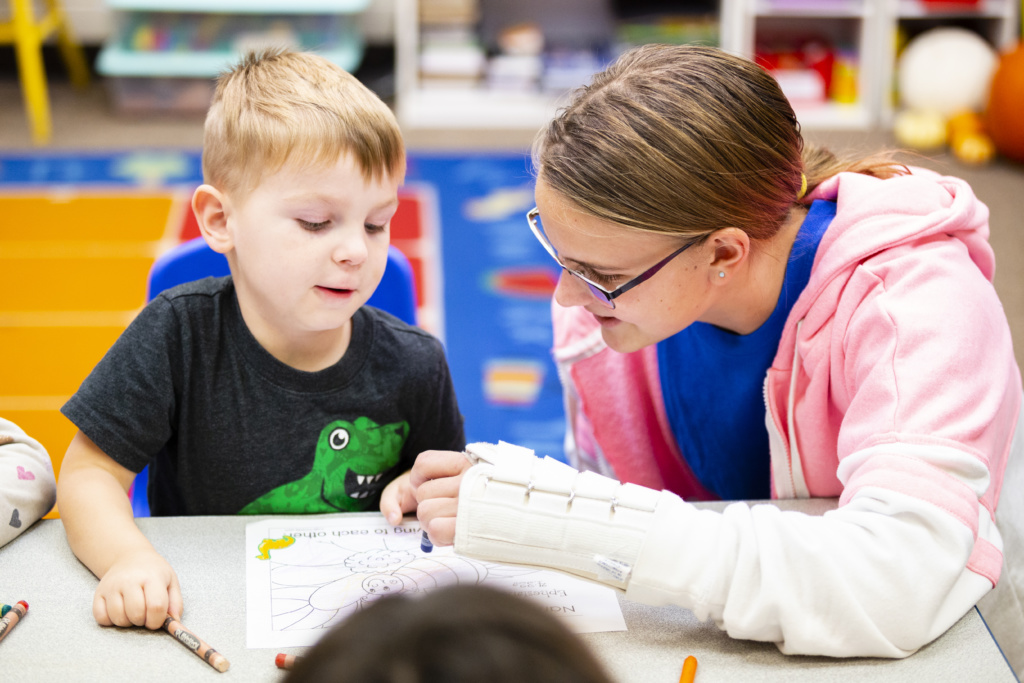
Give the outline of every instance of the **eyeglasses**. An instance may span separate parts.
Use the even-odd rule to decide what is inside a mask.
[[[538,207],[535,207],[525,215],[534,235],[549,254],[563,270],[578,278],[586,284],[591,292],[600,303],[611,309],[615,308],[614,300],[631,289],[651,278],[674,258],[694,244],[696,242],[691,242],[681,247],[656,264],[633,279],[610,291],[592,281],[580,273],[567,267],[561,260],[544,233],[540,219]]]

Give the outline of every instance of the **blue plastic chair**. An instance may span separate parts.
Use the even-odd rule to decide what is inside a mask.
[[[188,282],[210,276],[218,277],[230,274],[226,257],[212,250],[201,236],[176,246],[158,258],[150,269],[146,300],[151,300],[166,289]],[[416,325],[416,299],[415,282],[411,265],[406,256],[394,246],[389,246],[387,265],[381,282],[367,303],[388,312],[411,325]],[[132,493],[132,506],[135,517],[148,517],[150,513],[147,494],[148,480],[148,465],[135,478]]]

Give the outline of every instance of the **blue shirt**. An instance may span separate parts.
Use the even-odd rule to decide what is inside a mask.
[[[768,435],[765,425],[764,379],[778,348],[785,322],[792,307],[808,282],[816,252],[821,239],[835,215],[836,203],[818,200],[813,202],[796,236],[787,265],[784,281],[776,307],[762,326],[750,334],[739,335],[705,323],[697,322],[657,344],[660,379],[668,418],[678,445],[694,475],[707,490],[725,500],[770,498],[770,461]]]

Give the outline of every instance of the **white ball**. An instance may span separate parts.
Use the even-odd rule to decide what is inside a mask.
[[[899,58],[897,82],[901,103],[908,108],[935,111],[947,117],[961,110],[981,111],[986,103],[990,84],[998,61],[997,52],[981,37],[971,30],[955,27],[942,27],[927,31],[912,39]]]

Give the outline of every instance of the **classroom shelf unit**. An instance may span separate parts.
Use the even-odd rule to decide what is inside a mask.
[[[404,129],[538,129],[553,116],[556,110],[556,102],[553,97],[540,93],[498,92],[481,89],[443,88],[432,89],[424,87],[419,76],[420,48],[420,10],[418,0],[395,0],[395,31],[396,111]]]
[[[163,111],[205,110],[212,94],[213,78],[236,62],[247,49],[268,45],[281,45],[315,51],[349,71],[358,67],[363,55],[364,41],[350,17],[366,8],[370,0],[275,0],[271,2],[244,2],[240,0],[106,0],[117,16],[117,32],[102,47],[96,63],[97,72],[107,77],[118,108],[128,111],[158,110]]]
[[[876,46],[882,30],[881,8],[876,0],[721,0],[722,48],[749,57],[770,44],[797,45],[802,41],[818,39],[834,46],[844,46],[843,51],[850,65],[852,84],[850,97],[841,102],[829,99],[802,99],[789,95],[802,126],[806,128],[867,129],[876,124],[879,107],[878,63],[879,53]]]
[[[927,2],[923,0],[722,0],[723,48],[749,56],[754,54],[755,46],[765,35],[790,36],[820,32],[834,40],[856,46],[857,66],[857,98],[854,103],[817,105],[794,103],[799,119],[807,128],[863,128],[891,125],[895,110],[895,76],[898,45],[928,28],[950,25],[963,26],[977,32],[997,49],[1008,46],[1017,37],[1019,0],[983,0],[960,2]]]
[[[966,4],[950,2],[938,3],[929,3],[922,0],[884,0],[888,9],[880,49],[882,55],[879,80],[884,89],[880,111],[880,120],[883,125],[891,125],[895,112],[895,80],[896,50],[899,43],[933,27],[950,25],[968,28],[978,33],[998,50],[1006,49],[1020,37],[1019,13],[1022,5],[1020,0],[981,0]]]
[[[813,35],[835,48],[835,58],[848,62],[849,94],[840,100],[791,98],[804,129],[867,129],[891,124],[894,111],[895,65],[899,40],[938,25],[960,25],[979,32],[997,49],[1005,47],[1018,37],[1019,0],[966,0],[962,3],[921,0],[720,0],[718,17],[721,48],[752,58],[765,42],[796,42]],[[421,28],[417,0],[396,0],[395,40],[396,48],[396,108],[403,127],[427,129],[539,128],[556,113],[560,97],[545,93],[501,92],[480,87],[447,90],[424,86],[419,74]]]

